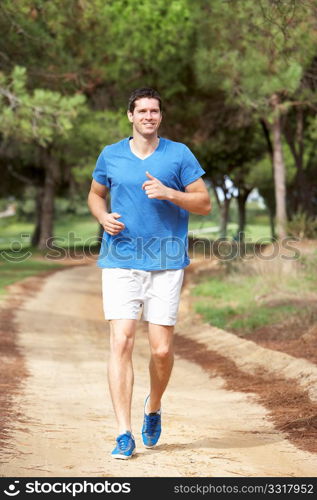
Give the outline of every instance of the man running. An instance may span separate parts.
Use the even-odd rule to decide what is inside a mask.
[[[118,435],[112,457],[122,459],[130,459],[135,452],[135,442],[131,426],[131,405],[133,385],[133,373],[132,356],[137,320],[142,319],[148,322],[148,334],[151,354],[149,366],[150,384],[149,392],[145,400],[142,437],[145,447],[150,448],[156,445],[161,433],[161,399],[169,381],[173,365],[173,330],[176,322],[184,269],[190,263],[187,252],[188,212],[203,215],[210,214],[211,207],[209,195],[201,176],[205,173],[192,153],[186,145],[160,137],[158,131],[162,118],[161,96],[152,88],[142,88],[134,91],[130,97],[128,107],[128,118],[132,125],[132,136],[104,148],[98,157],[88,198],[90,211],[103,227],[104,231],[98,264],[102,271],[102,290],[105,319],[110,320],[110,354],[108,366],[108,379],[110,392],[118,426]],[[111,211],[107,212],[106,199],[109,192],[111,196]]]

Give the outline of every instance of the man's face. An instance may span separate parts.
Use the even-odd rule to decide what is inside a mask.
[[[162,116],[159,105],[159,101],[157,99],[144,97],[139,99],[135,101],[135,107],[133,113],[128,110],[128,117],[131,123],[133,123],[133,127],[137,132],[143,136],[149,136],[156,135],[158,129],[162,119]]]

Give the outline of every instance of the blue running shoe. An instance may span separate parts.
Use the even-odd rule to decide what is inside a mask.
[[[149,396],[145,399],[144,412],[144,420],[142,430],[142,435],[143,443],[146,448],[150,448],[154,447],[157,443],[161,434],[161,410],[152,413],[146,414],[145,408],[148,400]]]
[[[135,442],[134,438],[130,431],[127,431],[126,433],[119,435],[116,439],[117,444],[113,451],[112,450],[111,456],[116,459],[128,459],[132,457],[132,455],[134,455],[136,451]]]

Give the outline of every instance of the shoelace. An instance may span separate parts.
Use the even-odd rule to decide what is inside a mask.
[[[118,446],[120,450],[123,450],[129,447],[131,439],[130,435],[124,434],[120,436],[117,439]]]
[[[146,415],[145,424],[146,422],[146,433],[152,434],[155,430],[155,428],[157,424],[159,421],[159,415],[157,414],[153,415],[149,414],[150,415]]]

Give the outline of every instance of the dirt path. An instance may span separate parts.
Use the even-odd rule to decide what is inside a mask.
[[[108,327],[103,318],[100,291],[100,271],[93,265],[64,270],[48,277],[43,288],[17,311],[16,319],[19,330],[18,345],[24,354],[29,375],[18,394],[14,396],[13,406],[22,415],[10,431],[11,436],[2,450],[1,476],[56,476],[126,476],[223,476],[314,476],[317,469],[317,455],[297,449],[274,427],[265,408],[258,403],[256,396],[224,389],[224,380],[220,377],[212,377],[195,363],[177,357],[172,378],[163,402],[163,431],[160,445],[154,450],[145,450],[141,444],[140,432],[143,401],[148,389],[147,365],[149,352],[144,326],[140,323],[134,352],[135,384],[133,403],[133,425],[138,454],[130,462],[115,461],[108,456],[114,444],[115,426],[106,380],[106,364],[108,344]]]

